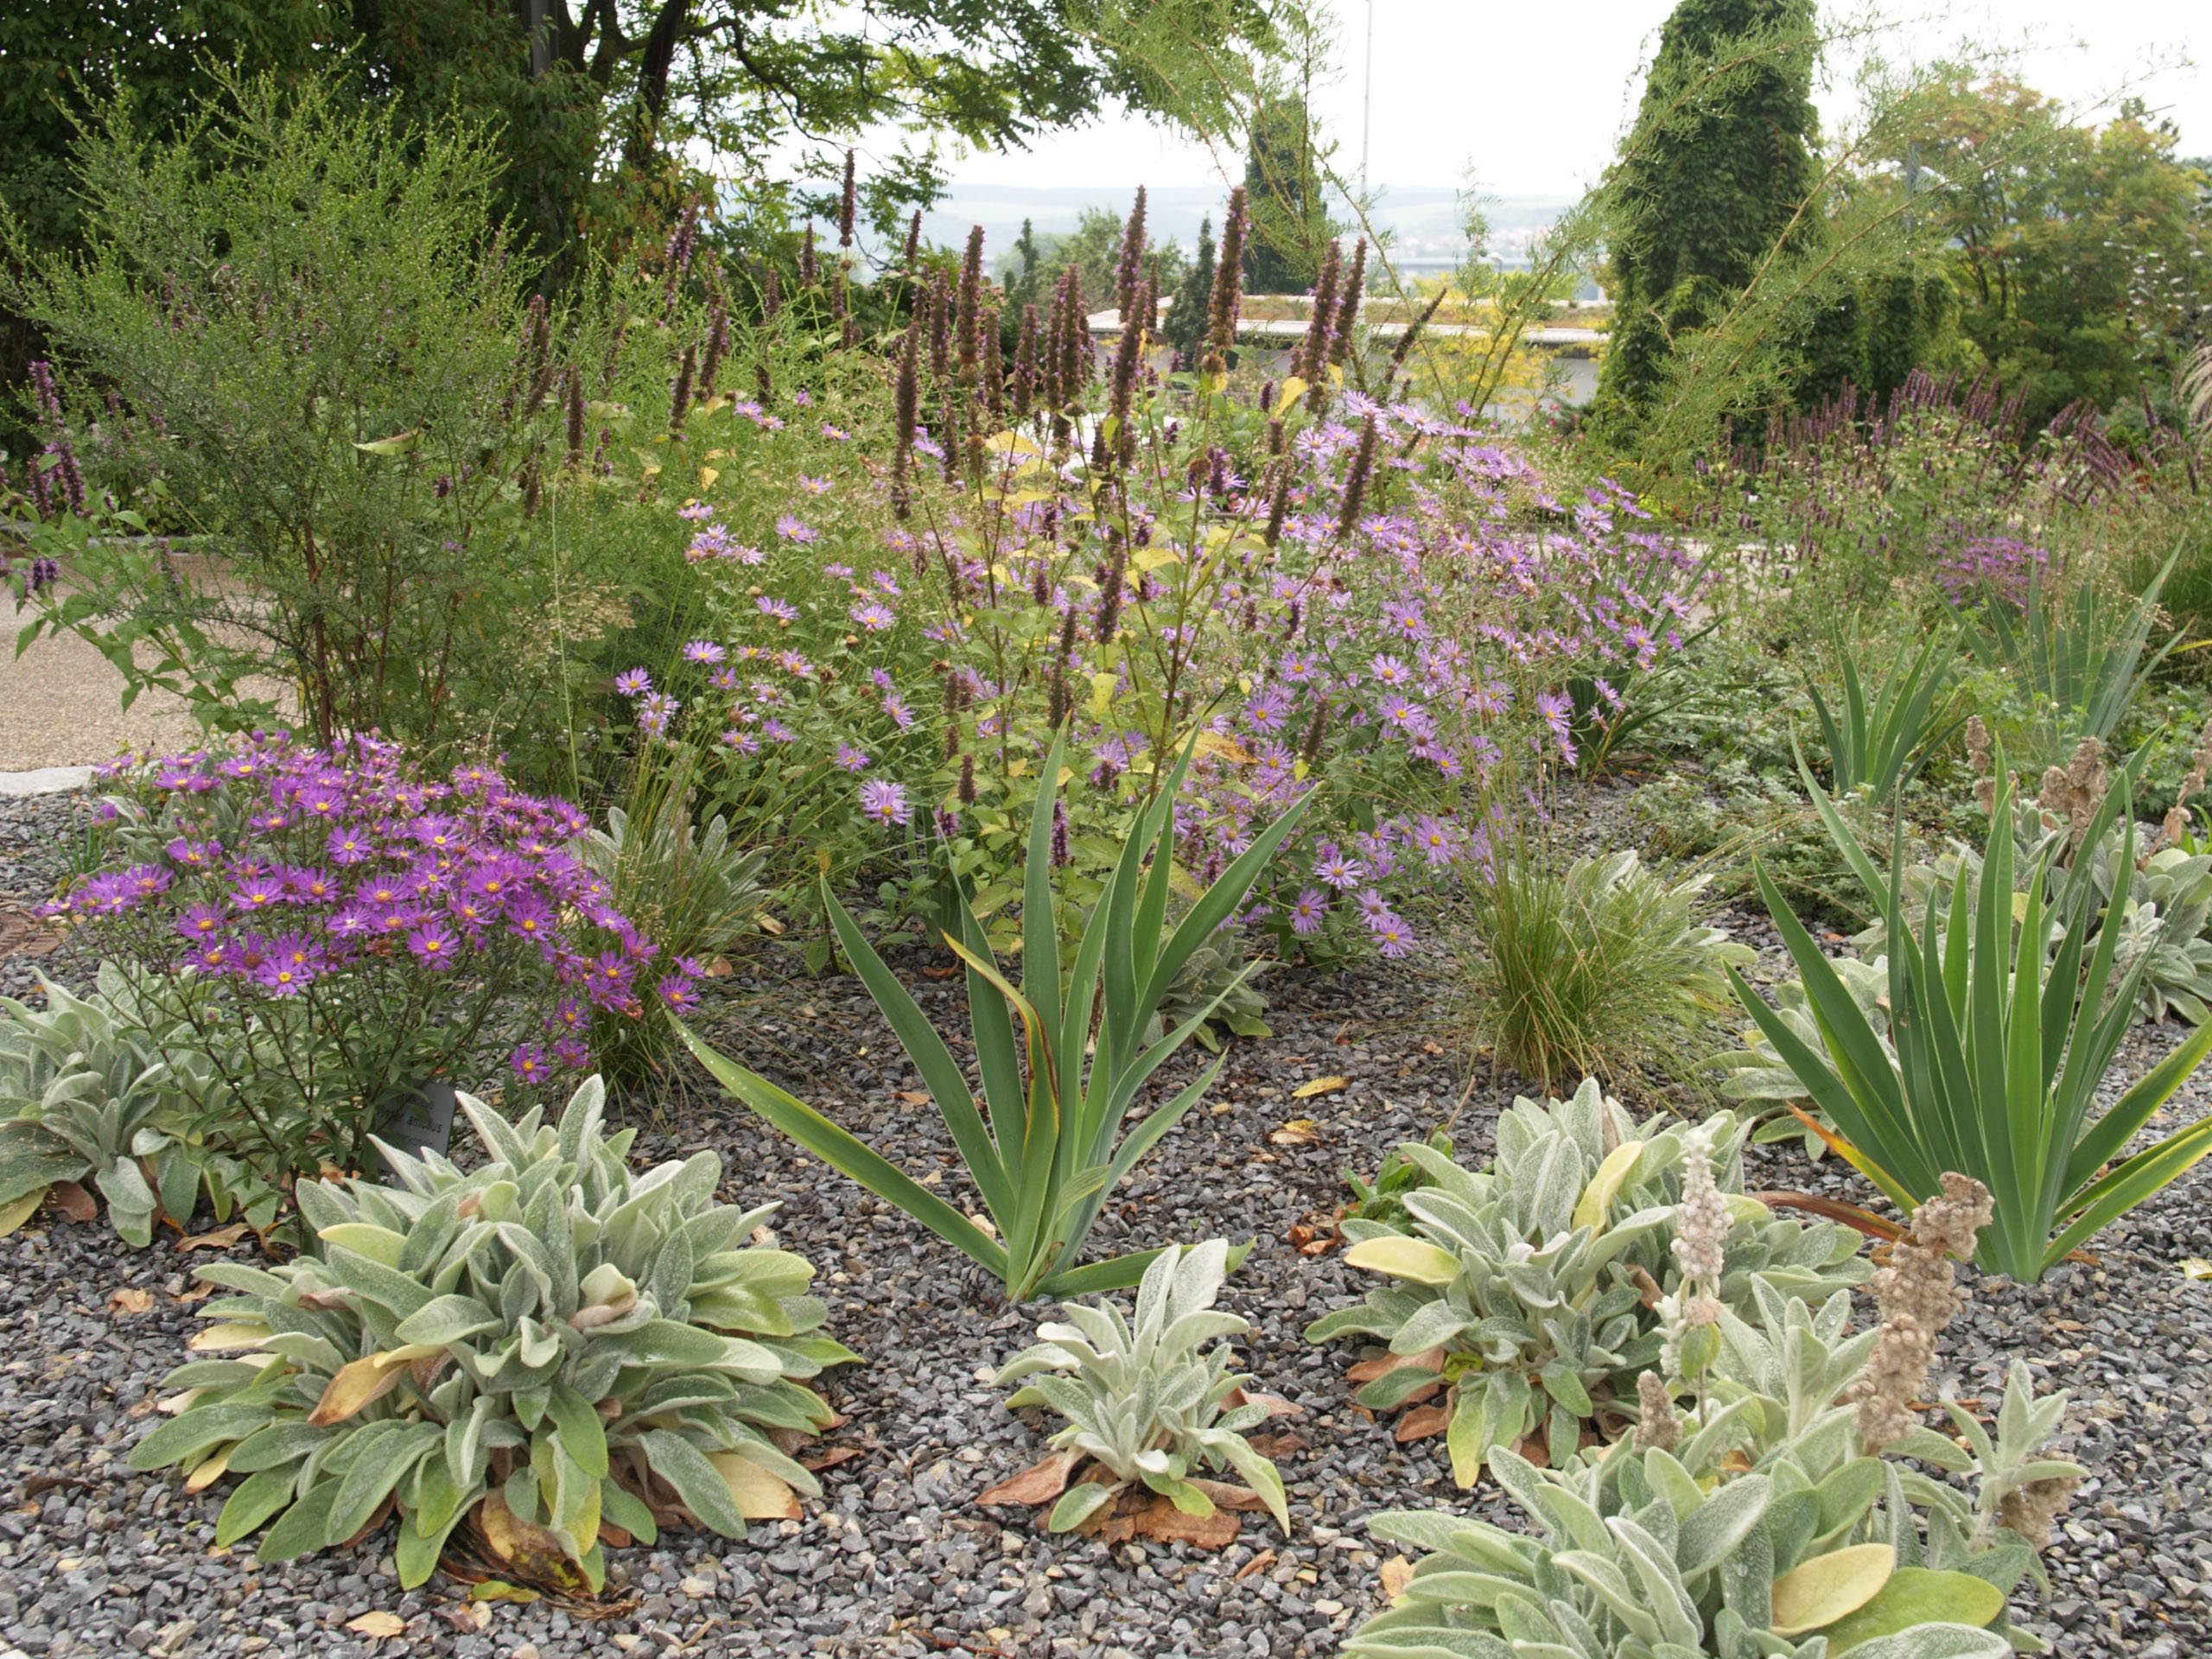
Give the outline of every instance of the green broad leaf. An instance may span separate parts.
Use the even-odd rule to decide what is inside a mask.
[[[1823,1628],[1831,1655],[1839,1658],[1879,1637],[1896,1636],[1917,1625],[1942,1624],[1986,1626],[2005,1609],[2005,1594],[1989,1581],[1966,1573],[1908,1567],[1897,1568],[1874,1597],[1859,1608]]]
[[[340,1486],[335,1479],[323,1479],[290,1506],[262,1538],[255,1554],[261,1565],[276,1564],[327,1548],[329,1516]]]
[[[1216,1511],[1216,1506],[1205,1491],[1186,1479],[1173,1475],[1141,1471],[1140,1478],[1150,1490],[1167,1498],[1179,1512],[1198,1518],[1211,1517]]]
[[[655,1474],[668,1483],[683,1504],[701,1523],[728,1537],[742,1538],[748,1526],[724,1478],[698,1446],[672,1430],[648,1429],[636,1440]]]
[[[1086,1482],[1071,1488],[1058,1499],[1047,1520],[1048,1532],[1063,1533],[1076,1529],[1124,1489],[1126,1483]]]
[[[402,1589],[415,1589],[428,1582],[436,1568],[447,1540],[462,1516],[458,1510],[431,1534],[422,1534],[411,1526],[401,1528],[395,1550],[395,1569]]]
[[[230,1546],[257,1530],[294,1499],[298,1472],[288,1467],[259,1471],[239,1484],[228,1498],[218,1518],[215,1538],[218,1546]]]
[[[556,1425],[563,1449],[585,1474],[596,1479],[605,1479],[609,1473],[609,1460],[603,1421],[595,1408],[566,1383],[555,1383],[548,1402],[548,1411]]]
[[[1478,1376],[1470,1376],[1459,1385],[1446,1427],[1446,1444],[1456,1484],[1463,1490],[1471,1490],[1477,1483],[1492,1445],[1488,1434],[1488,1417],[1484,1408],[1485,1394]]]
[[[209,1402],[191,1408],[155,1429],[131,1451],[128,1461],[131,1469],[144,1472],[194,1458],[226,1441],[244,1440],[268,1425],[271,1411],[266,1404]]]
[[[649,1506],[613,1479],[604,1481],[600,1493],[602,1517],[631,1535],[637,1542],[650,1546],[658,1541],[658,1527]]]

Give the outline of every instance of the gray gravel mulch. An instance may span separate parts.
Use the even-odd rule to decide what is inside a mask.
[[[1010,1310],[964,1257],[701,1088],[667,1107],[633,1106],[644,1158],[716,1149],[732,1201],[783,1200],[781,1241],[816,1262],[836,1333],[868,1362],[832,1377],[827,1392],[850,1420],[824,1446],[858,1453],[823,1472],[826,1497],[800,1522],[757,1525],[744,1541],[689,1534],[612,1556],[626,1612],[594,1620],[549,1603],[476,1605],[449,1579],[403,1595],[391,1574],[388,1530],[360,1548],[261,1570],[248,1549],[213,1548],[220,1492],[189,1497],[173,1478],[132,1475],[123,1464],[193,1325],[191,1271],[207,1254],[124,1249],[105,1228],[41,1218],[0,1248],[0,1656],[368,1654],[404,1646],[347,1631],[347,1622],[377,1611],[404,1618],[406,1651],[531,1659],[588,1655],[1325,1656],[1379,1603],[1382,1558],[1363,1522],[1379,1508],[1467,1505],[1510,1522],[1491,1488],[1459,1494],[1437,1442],[1403,1447],[1352,1407],[1343,1378],[1351,1346],[1313,1350],[1298,1334],[1310,1319],[1363,1291],[1334,1255],[1301,1256],[1285,1236],[1294,1224],[1341,1201],[1341,1174],[1451,1116],[1467,1084],[1439,1019],[1449,983],[1427,968],[1341,975],[1279,974],[1268,982],[1273,1040],[1236,1046],[1214,1092],[1117,1193],[1094,1242],[1099,1252],[1215,1235],[1257,1242],[1224,1300],[1256,1326],[1241,1357],[1261,1386],[1300,1402],[1306,1448],[1282,1458],[1294,1524],[1288,1540],[1256,1516],[1227,1552],[1051,1537],[1026,1513],[976,1508],[975,1496],[1040,1454],[1040,1428],[1005,1409],[989,1379],[1048,1309]],[[2063,1654],[2160,1659],[2211,1651],[2212,1286],[2186,1278],[2179,1263],[2212,1252],[2202,1168],[2095,1241],[2095,1262],[2068,1267],[2036,1289],[1985,1281],[1947,1344],[1948,1388],[1993,1402],[2006,1363],[2025,1357],[2044,1385],[2073,1390],[2066,1433],[2092,1473],[2049,1557],[2055,1590],[2043,1630]],[[959,1194],[963,1179],[937,1118],[897,1097],[917,1084],[857,982],[741,987],[719,1013],[719,1035],[838,1120]],[[66,805],[0,803],[0,904],[36,895]],[[1456,1126],[1462,1155],[1482,1156],[1501,1103],[1484,1066]],[[957,1029],[957,992],[920,975],[917,992],[945,1030]],[[1777,1185],[1843,1185],[1790,1154],[1763,1174]],[[2175,1040],[2170,1029],[2131,1039],[2131,1076]],[[2209,1075],[2171,1109],[2176,1122],[2207,1109]],[[1302,1082],[1344,1077],[1342,1090],[1299,1100]],[[63,951],[39,965],[73,980],[84,970]],[[0,986],[23,983],[20,963],[0,962]]]

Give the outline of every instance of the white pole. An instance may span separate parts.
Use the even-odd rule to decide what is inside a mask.
[[[1363,75],[1362,141],[1360,178],[1363,194],[1366,194],[1369,185],[1370,134],[1371,124],[1371,106],[1375,0],[1366,0],[1366,34]]]

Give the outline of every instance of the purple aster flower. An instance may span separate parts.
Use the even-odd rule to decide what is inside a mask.
[[[651,691],[652,688],[651,677],[645,668],[638,667],[619,673],[614,680],[614,689],[619,695],[632,698],[641,696]]]
[[[698,999],[696,985],[690,978],[680,973],[672,973],[664,976],[656,982],[655,990],[664,1006],[672,1011],[681,1013],[696,1006]]]
[[[872,764],[872,758],[849,743],[840,741],[834,763],[839,769],[855,773],[864,770]]]
[[[457,960],[460,953],[460,941],[454,931],[442,921],[429,920],[409,931],[406,948],[416,959],[435,969],[443,969]]]
[[[777,533],[784,538],[802,545],[813,543],[820,539],[820,532],[794,515],[786,513],[779,517],[776,526]]]
[[[879,601],[871,599],[851,607],[850,614],[854,621],[866,631],[871,632],[881,632],[895,625],[896,614],[889,607]]]
[[[786,625],[796,621],[799,614],[796,607],[786,601],[764,594],[756,599],[756,607],[762,613]]]
[[[723,646],[711,640],[697,639],[687,643],[682,649],[682,657],[689,663],[704,666],[710,666],[722,663],[726,658],[727,653]]]
[[[1338,892],[1344,892],[1357,887],[1363,878],[1364,871],[1359,861],[1344,855],[1334,842],[1326,842],[1318,849],[1314,874],[1317,879],[1327,887]]]
[[[534,1084],[543,1080],[551,1071],[551,1063],[544,1050],[536,1043],[524,1043],[516,1047],[511,1057],[510,1064],[517,1077],[524,1082]]]
[[[1310,887],[1304,888],[1290,909],[1290,919],[1294,931],[1300,936],[1309,936],[1321,930],[1328,911],[1327,899],[1319,888]]]
[[[863,816],[887,825],[905,826],[910,820],[911,810],[906,789],[901,784],[875,779],[866,782],[860,786],[860,804]]]

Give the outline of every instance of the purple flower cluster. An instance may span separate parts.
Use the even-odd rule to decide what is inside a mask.
[[[2016,538],[2003,537],[1974,537],[1944,550],[1935,568],[1936,580],[1954,603],[1963,607],[1998,601],[2018,611],[2025,610],[2034,589],[2049,577],[2050,556],[2042,546]]]
[[[86,879],[48,908],[84,925],[102,952],[259,1000],[301,1003],[309,1020],[404,1020],[404,1010],[472,998],[554,1001],[543,1017],[551,1052],[526,1043],[513,1057],[524,1078],[590,1065],[588,1007],[634,1017],[643,1011],[638,978],[657,951],[608,901],[606,886],[566,849],[588,823],[575,805],[518,791],[490,767],[461,766],[443,783],[412,777],[397,745],[362,737],[327,751],[258,734],[237,753],[179,754],[124,774],[138,789],[120,837],[132,861]],[[431,998],[425,987],[442,978],[470,988]]]

